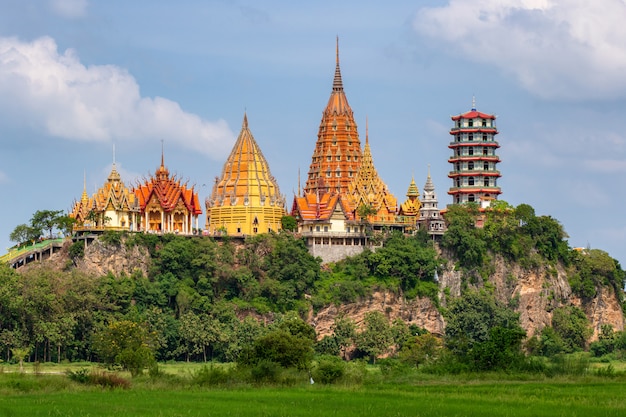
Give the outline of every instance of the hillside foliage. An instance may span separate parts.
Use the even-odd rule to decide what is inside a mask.
[[[259,379],[272,378],[278,366],[308,370],[315,355],[320,355],[324,378],[332,380],[342,375],[341,360],[361,357],[375,363],[379,357],[390,355],[411,366],[474,370],[507,369],[525,366],[528,354],[552,357],[589,348],[590,325],[583,311],[577,307],[561,307],[553,312],[553,324],[538,335],[526,335],[519,323],[519,315],[497,301],[490,287],[465,286],[462,297],[441,306],[437,276],[448,259],[439,256],[432,238],[422,232],[409,236],[394,232],[385,233],[383,246],[326,266],[310,255],[303,241],[288,231],[249,237],[242,243],[227,238],[217,241],[211,238],[105,232],[99,240],[108,247],[139,246],[149,252],[151,260],[147,275],[138,270],[131,274],[92,276],[71,267],[63,271],[34,266],[20,273],[0,264],[0,360],[16,360],[21,348],[30,361],[95,360],[139,374],[156,361],[176,360],[233,362],[252,368]],[[446,214],[448,229],[439,244],[466,277],[489,276],[492,258],[497,255],[526,268],[559,264],[567,269],[572,290],[584,300],[592,299],[602,285],[621,293],[626,276],[618,262],[599,249],[571,250],[561,223],[548,216],[536,216],[532,207],[523,204],[515,208],[498,201],[482,213],[476,205],[451,206]],[[369,313],[361,329],[348,317],[338,317],[332,329],[333,335],[318,339],[313,328],[303,320],[315,309],[358,301],[378,290],[390,291],[407,298],[427,297],[443,312],[447,325],[443,340],[398,319],[391,324],[384,312]],[[623,333],[606,328],[601,339],[591,346],[593,353],[619,355],[626,350]],[[85,256],[80,242],[69,247],[71,258]]]

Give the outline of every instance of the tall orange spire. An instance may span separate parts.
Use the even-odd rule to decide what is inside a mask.
[[[331,93],[326,107],[323,112],[318,132],[316,145],[313,153],[312,160],[306,180],[304,192],[316,194],[328,191],[341,194],[347,192],[348,186],[359,169],[361,157],[361,146],[355,120],[344,91],[339,62],[339,50],[337,37],[336,52],[336,66]]]

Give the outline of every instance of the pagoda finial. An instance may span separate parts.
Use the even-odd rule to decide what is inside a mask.
[[[115,144],[113,144],[113,166],[115,166],[116,160],[115,148]]]
[[[476,102],[474,94],[472,97],[472,106],[471,110],[474,111],[476,111]]]
[[[244,111],[244,115],[242,127],[244,129],[248,129],[248,126],[247,113],[248,112]]]
[[[161,139],[162,144],[162,148],[161,163],[161,167],[164,167],[164,141],[165,140]]]
[[[428,164],[428,175],[427,175],[429,179],[431,177],[430,172],[430,164]]]
[[[298,169],[298,191],[297,196],[300,197],[301,195],[301,183],[300,166]]]
[[[338,35],[336,38],[336,67],[334,79],[333,84],[333,91],[343,91],[343,88],[341,75],[339,61],[339,56]]]
[[[368,116],[366,115],[366,145],[369,145],[369,141],[368,128]]]

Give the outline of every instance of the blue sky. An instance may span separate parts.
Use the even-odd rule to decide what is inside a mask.
[[[113,162],[113,146],[117,167],[128,186],[153,173],[160,163],[162,140],[168,169],[197,188],[202,201],[207,197],[247,113],[249,125],[289,203],[297,186],[298,169],[307,173],[322,112],[330,94],[335,63],[335,39],[338,35],[344,88],[364,141],[366,116],[375,165],[392,192],[403,202],[412,174],[421,190],[430,164],[441,207],[449,203],[450,116],[470,110],[473,95],[479,110],[497,115],[502,198],[512,204],[528,203],[540,214],[551,215],[563,224],[572,245],[603,249],[626,266],[626,219],[622,211],[626,201],[626,130],[622,127],[626,104],[626,2],[620,0],[585,2],[574,0],[465,0],[305,2],[278,1],[136,0],[0,0],[0,195],[0,246],[10,247],[8,236],[16,225],[28,222],[33,212],[44,208],[69,210],[82,193],[84,172],[89,194],[104,183]]]

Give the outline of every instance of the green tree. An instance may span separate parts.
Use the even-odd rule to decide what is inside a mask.
[[[119,365],[124,369],[129,371],[133,377],[141,374],[143,370],[151,365],[155,362],[153,347],[153,343],[154,335],[149,334],[145,325],[126,320],[112,322],[106,327],[95,334],[94,339],[94,349],[100,359],[109,366]]]
[[[63,210],[37,210],[33,215],[31,219],[31,227],[37,231],[41,231],[40,236],[43,235],[43,231],[48,231],[48,238],[52,238],[53,234],[53,230],[60,227],[60,225],[64,224],[63,215]]]
[[[518,314],[500,305],[491,294],[485,291],[469,291],[453,301],[446,315],[445,346],[462,362],[479,369],[487,369],[506,368],[510,360],[521,357],[521,340],[526,336],[519,323],[519,318]]]
[[[335,318],[333,325],[331,329],[343,359],[348,359],[346,358],[348,348],[353,345],[356,337],[356,323],[350,318],[342,315]]]
[[[384,314],[378,311],[373,311],[366,314],[364,321],[365,327],[356,337],[356,345],[358,349],[368,355],[371,362],[375,363],[377,357],[386,352],[393,342],[393,338],[390,325]]]
[[[39,235],[36,230],[29,226],[25,224],[20,224],[12,231],[9,237],[10,241],[15,242],[19,245],[21,245],[30,241],[34,241],[38,239]]]
[[[398,355],[399,359],[404,362],[419,367],[419,366],[436,360],[442,348],[442,341],[438,338],[429,333],[419,335],[410,337],[403,345]]]
[[[297,232],[297,227],[298,227],[296,218],[292,216],[283,216],[281,219],[281,226],[282,230],[295,232],[296,230]]]
[[[552,320],[552,327],[554,331],[563,342],[565,350],[567,353],[585,349],[588,338],[592,335],[592,330],[587,317],[583,311],[579,307],[573,306],[566,306],[558,308],[553,311]]]

